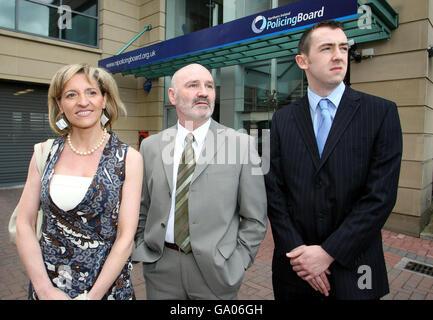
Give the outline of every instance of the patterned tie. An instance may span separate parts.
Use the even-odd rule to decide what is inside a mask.
[[[189,253],[191,249],[189,234],[188,202],[189,190],[190,183],[195,169],[195,164],[194,151],[192,145],[194,138],[193,133],[188,133],[185,139],[186,145],[182,155],[178,170],[176,189],[175,210],[174,237],[175,242],[185,253]]]
[[[329,133],[332,123],[331,117],[328,106],[328,99],[324,99],[320,100],[319,104],[321,111],[321,123],[318,129],[316,138],[320,157],[322,156],[322,153]]]

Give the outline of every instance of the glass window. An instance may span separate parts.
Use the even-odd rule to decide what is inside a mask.
[[[225,125],[237,129],[245,128],[251,135],[251,130],[258,130],[258,136],[259,152],[261,152],[262,136],[262,130],[270,128],[271,120],[274,112],[280,108],[303,96],[306,91],[307,83],[303,72],[297,66],[293,56],[286,57],[213,70],[217,91],[215,109],[213,118]],[[277,1],[263,0],[236,0],[216,1],[182,0],[166,0],[166,40],[189,33],[271,9],[274,6],[281,6],[296,2],[295,0],[281,0]],[[166,95],[164,112],[165,128],[173,125],[176,120],[176,112]],[[224,81],[219,82],[219,74],[223,75]],[[166,88],[169,80],[167,76]]]
[[[74,11],[82,13],[93,16],[97,16],[97,0],[63,0],[61,5],[66,5],[70,7],[72,11]]]
[[[11,28],[15,28],[15,0],[4,0],[0,1],[0,27]]]
[[[96,46],[97,40],[97,21],[96,19],[80,15],[73,13],[72,16],[72,29],[63,29],[63,38],[70,41],[88,44],[91,45]]]
[[[206,1],[196,1],[192,2],[187,0],[185,9],[187,14],[185,18],[185,22],[182,26],[182,30],[184,34],[186,34],[206,28],[207,28],[211,25],[209,21],[210,17],[209,16],[209,12],[206,7]]]
[[[164,108],[164,128],[168,128],[173,126],[176,124],[178,119],[175,107],[171,105],[165,105]]]
[[[243,16],[247,16],[255,14],[264,11],[269,10],[271,7],[270,1],[264,0],[266,1],[260,0],[255,0],[251,1],[245,1],[244,6],[244,12]]]
[[[30,0],[34,2],[38,2],[42,4],[47,4],[56,5],[56,6],[60,5],[60,0]]]
[[[279,0],[278,3],[279,8],[281,6],[287,5],[295,2],[299,1],[301,0]]]
[[[0,0],[0,27],[51,38],[59,40],[64,40],[96,47],[98,44],[98,0]]]
[[[21,31],[40,35],[48,37],[52,37],[59,38],[59,31],[57,25],[58,14],[56,9],[26,1],[20,0],[18,3],[18,30]]]
[[[167,26],[166,31],[166,39],[169,39],[214,26],[222,23],[223,19],[223,0],[167,0],[167,9],[166,20]]]

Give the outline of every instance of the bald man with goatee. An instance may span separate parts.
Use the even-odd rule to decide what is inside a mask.
[[[211,119],[215,103],[215,85],[211,73],[204,67],[198,64],[190,64],[178,70],[173,76],[168,93],[171,103],[176,107],[178,121],[175,126],[143,140],[140,150],[144,161],[144,180],[139,224],[136,236],[136,248],[133,253],[133,261],[142,261],[148,299],[186,300],[199,299],[236,299],[246,269],[250,267],[267,230],[266,195],[263,175],[260,168],[260,159],[255,148],[255,142],[251,137],[224,126]]]

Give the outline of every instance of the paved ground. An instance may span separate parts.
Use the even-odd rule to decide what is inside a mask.
[[[404,267],[410,259],[433,267],[433,241],[419,239],[405,235],[383,230],[383,241],[390,285],[390,293],[383,298],[387,300],[433,300],[433,277],[405,270]],[[9,243],[8,228],[9,217],[19,199],[22,189],[2,189],[0,193],[0,300],[25,300],[27,296],[28,280],[17,254],[15,246]],[[242,300],[274,300],[271,278],[271,262],[273,247],[273,242],[270,230],[269,229],[266,237],[260,248],[254,264],[246,273],[238,298]],[[135,288],[137,299],[142,300],[146,298],[145,287],[140,265],[136,263],[133,273],[133,283]]]

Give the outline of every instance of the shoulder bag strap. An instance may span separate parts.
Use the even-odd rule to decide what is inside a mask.
[[[42,176],[44,170],[46,165],[47,159],[54,141],[54,139],[48,139],[45,143],[44,150],[42,150],[42,143],[35,144],[34,148],[35,154],[35,158],[38,170],[41,176]]]

